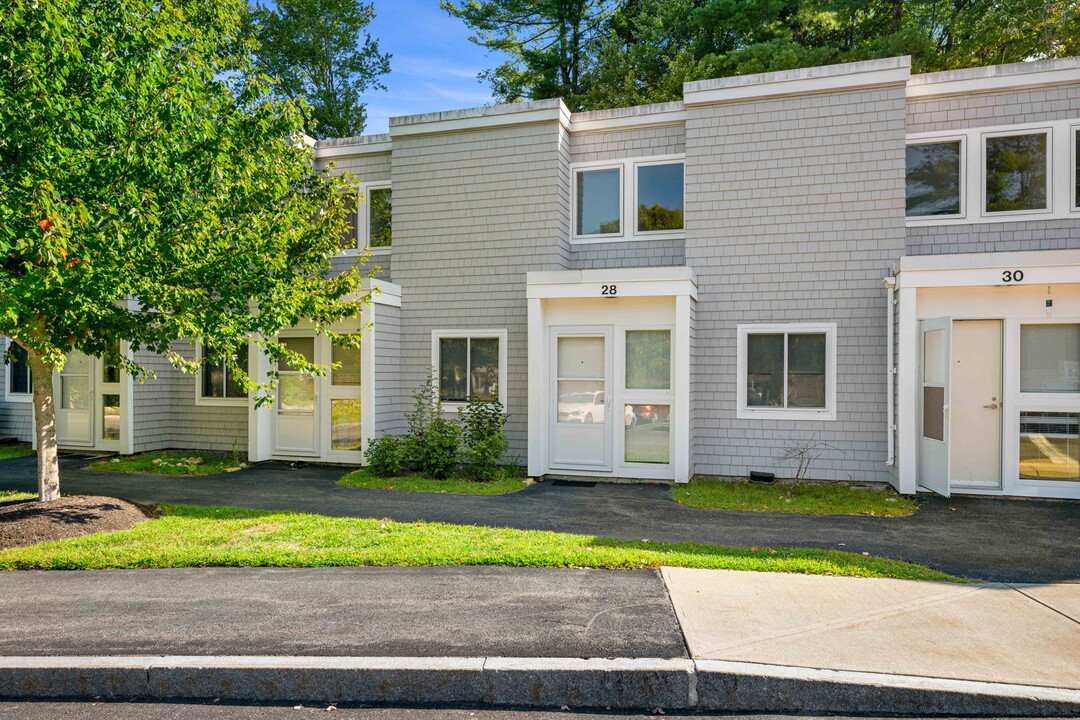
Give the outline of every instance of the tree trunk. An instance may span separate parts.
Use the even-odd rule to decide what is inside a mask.
[[[893,35],[899,32],[902,26],[902,20],[903,0],[892,0],[892,24],[891,31]]]
[[[39,501],[54,500],[60,498],[56,422],[53,382],[53,366],[45,362],[37,352],[28,349],[28,360],[31,371],[37,447]]]

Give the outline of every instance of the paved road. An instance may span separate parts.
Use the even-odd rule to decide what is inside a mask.
[[[610,657],[687,657],[687,652],[677,619],[658,572],[539,568],[474,567],[344,568],[191,568],[183,569],[0,573],[0,655],[239,655]],[[41,598],[48,595],[48,612],[41,612]]]
[[[346,487],[334,483],[346,471],[339,467],[308,465],[295,469],[284,463],[270,462],[228,475],[191,478],[91,472],[80,468],[85,461],[70,456],[62,461],[62,486],[65,492],[116,496],[143,503],[175,503],[300,511],[336,516],[387,518],[408,522],[421,520],[557,531],[629,539],[711,543],[740,546],[779,546],[839,549],[911,561],[962,576],[1003,582],[1080,582],[1080,502],[927,497],[916,515],[902,518],[791,515],[694,509],[671,502],[666,486],[599,483],[593,487],[566,487],[544,482],[505,496],[480,496],[416,493]],[[0,489],[34,490],[34,457],[0,461]]]
[[[323,718],[349,720],[642,720],[662,717],[691,718],[695,720],[820,720],[796,715],[761,715],[745,716],[667,713],[663,716],[647,712],[633,714],[617,713],[594,713],[517,709],[397,708],[338,708],[328,711],[327,706],[265,706],[169,703],[10,702],[0,704],[0,718],[7,720],[156,720],[300,720],[307,718]],[[831,716],[826,720],[857,720],[836,716]],[[861,716],[858,720],[875,720]]]

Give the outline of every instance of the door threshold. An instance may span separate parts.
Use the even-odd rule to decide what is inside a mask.
[[[675,481],[671,479],[618,477],[587,475],[578,475],[558,473],[545,473],[540,479],[553,481],[563,484],[605,483],[612,484],[649,484],[674,485]]]

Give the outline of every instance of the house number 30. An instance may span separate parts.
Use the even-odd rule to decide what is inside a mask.
[[[1021,270],[1009,270],[1007,271],[1003,271],[1002,276],[1002,281],[1006,283],[1023,281],[1024,277],[1024,272]]]
[[[613,284],[609,285],[602,285],[601,290],[601,296],[617,296],[617,285]]]

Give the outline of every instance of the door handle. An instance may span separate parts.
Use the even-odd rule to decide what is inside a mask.
[[[999,407],[997,403],[990,403],[992,404],[987,404],[983,405],[983,408],[990,409],[996,409]]]

